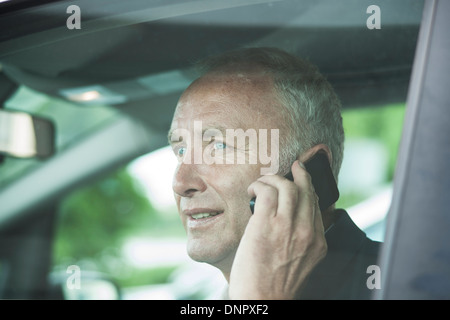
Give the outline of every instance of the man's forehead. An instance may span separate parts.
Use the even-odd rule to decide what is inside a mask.
[[[241,105],[241,106],[236,105],[233,101],[228,101],[225,99],[218,99],[185,100],[180,102],[177,107],[173,118],[188,119],[203,117],[208,117],[221,116],[229,114],[230,116],[234,109],[239,109],[242,111],[246,106]]]
[[[180,103],[187,103],[193,100],[207,100],[224,106],[235,103],[239,105],[244,101],[249,102],[257,100],[263,96],[267,99],[269,96],[273,96],[274,91],[273,82],[271,78],[267,76],[255,76],[235,73],[229,74],[211,73],[205,75],[194,81],[180,97]]]
[[[235,96],[226,95],[221,92],[208,91],[210,92],[204,93],[183,95],[178,104],[173,118],[173,122],[189,122],[201,120],[205,121],[216,122],[214,121],[222,122],[224,121],[233,123],[238,122],[247,117],[253,112],[252,107],[248,102]]]
[[[172,122],[171,129],[178,128],[192,128],[194,121],[200,121],[204,122],[204,127],[217,127],[240,128],[244,129],[251,128],[275,128],[280,124],[278,123],[280,113],[277,109],[278,101],[273,91],[267,86],[271,84],[265,80],[265,85],[259,84],[246,80],[239,76],[213,76],[209,75],[196,80],[183,94],[180,98]]]
[[[185,129],[193,128],[194,122],[201,122],[204,129],[205,128],[239,128],[245,126],[250,125],[248,124],[246,125],[245,121],[246,117],[240,117],[229,110],[218,108],[213,108],[210,110],[204,110],[196,109],[195,105],[190,112],[180,112],[175,115],[172,122],[172,128],[187,128]]]

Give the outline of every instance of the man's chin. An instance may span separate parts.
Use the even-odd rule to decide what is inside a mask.
[[[195,261],[205,263],[212,264],[216,262],[221,259],[220,258],[218,252],[218,250],[214,250],[205,248],[206,247],[198,248],[197,246],[193,246],[188,244],[187,252],[190,258]]]
[[[218,268],[223,272],[231,269],[232,264],[234,257],[235,250],[231,250],[227,248],[223,248],[215,246],[205,246],[204,242],[202,243],[193,243],[190,241],[188,241],[187,250],[189,257],[193,260],[197,262],[205,263],[209,264]]]

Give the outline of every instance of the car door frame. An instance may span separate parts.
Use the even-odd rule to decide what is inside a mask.
[[[439,0],[427,0],[425,4],[408,96],[404,126],[394,182],[393,198],[388,216],[386,235],[380,261],[381,287],[373,296],[377,299],[450,299],[450,293],[450,217],[446,200],[446,192],[450,191],[450,168],[448,159],[450,158],[450,91],[448,87],[450,80],[450,36],[448,38],[450,2]]]

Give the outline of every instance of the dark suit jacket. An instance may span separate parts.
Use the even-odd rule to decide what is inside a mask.
[[[305,286],[302,291],[301,299],[370,299],[375,289],[371,290],[367,287],[367,280],[373,273],[367,273],[368,266],[378,264],[378,255],[381,244],[367,238],[366,234],[355,225],[345,210],[339,209],[335,211],[338,216],[332,227],[326,232],[325,236],[327,241],[328,249],[327,255],[316,267],[308,279]]]

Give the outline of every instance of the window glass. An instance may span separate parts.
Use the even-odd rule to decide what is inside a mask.
[[[276,47],[296,54],[316,64],[337,92],[344,105],[343,116],[345,135],[344,159],[339,179],[340,198],[336,207],[346,209],[356,224],[374,240],[384,240],[386,215],[391,201],[393,180],[405,109],[405,104],[378,105],[405,100],[423,5],[421,1],[406,7],[401,1],[395,4],[384,3],[380,29],[374,28],[367,3],[350,1],[344,6],[332,1],[192,1],[113,1],[106,6],[93,1],[80,4],[82,26],[80,30],[65,30],[66,6],[62,1],[31,9],[18,20],[6,15],[2,23],[13,20],[20,28],[10,27],[0,43],[5,52],[1,54],[0,69],[9,65],[56,89],[40,93],[30,88],[34,82],[18,76],[19,90],[5,102],[4,108],[27,112],[52,119],[56,127],[56,156],[124,114],[133,118],[149,130],[149,140],[159,140],[169,128],[174,106],[181,93],[193,80],[192,63],[204,57],[240,47]],[[100,292],[108,287],[100,279],[109,280],[120,288],[123,299],[200,299],[220,297],[226,285],[221,273],[210,265],[193,262],[186,253],[186,237],[175,205],[171,183],[176,160],[169,146],[143,156],[95,181],[70,178],[62,185],[53,251],[53,274],[61,279],[65,296],[75,299],[104,297],[94,291],[87,295],[79,291],[78,277],[91,279]],[[44,162],[38,160],[5,158],[0,168],[0,192]],[[6,271],[20,278],[22,268],[8,268],[0,263],[0,283]],[[50,195],[36,201],[36,207],[53,199]],[[67,195],[74,182],[85,184]],[[150,141],[161,147],[166,140]],[[20,196],[7,201],[21,202]],[[122,163],[122,157],[109,163]]]

